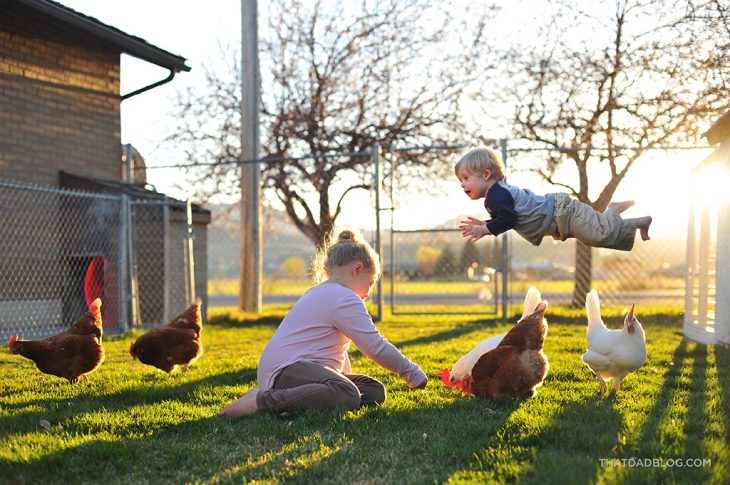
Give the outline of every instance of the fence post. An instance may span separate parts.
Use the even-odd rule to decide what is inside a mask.
[[[163,294],[163,322],[167,324],[170,320],[170,284],[171,280],[170,267],[170,202],[168,196],[164,196],[163,201],[163,257],[164,261]]]
[[[241,84],[242,88],[241,113],[241,158],[252,162],[243,163],[240,168],[241,174],[240,186],[241,190],[240,248],[239,301],[239,308],[248,312],[258,313],[262,310],[263,246],[261,222],[261,179],[259,159],[260,146],[259,137],[259,103],[261,76],[259,70],[258,39],[258,6],[256,0],[241,0],[242,38],[241,61]]]
[[[188,265],[187,270],[189,282],[189,292],[188,294],[189,300],[186,305],[192,304],[196,299],[195,282],[194,257],[193,251],[194,247],[193,241],[194,237],[194,229],[192,217],[192,203],[189,198],[187,201],[187,217],[186,240],[187,256],[188,254],[187,261]]]
[[[502,314],[502,321],[507,322],[508,306],[508,286],[509,264],[509,253],[508,249],[509,237],[510,230],[502,234],[502,268],[503,272],[502,276],[502,305],[503,309]],[[500,141],[500,145],[503,164],[506,172],[507,162],[507,139],[503,138]]]
[[[128,286],[129,279],[128,278],[128,256],[127,251],[128,247],[127,243],[128,205],[128,195],[122,194],[119,200],[120,205],[119,236],[118,245],[119,243],[119,276],[118,280],[119,290],[119,308],[120,324],[124,325],[124,330],[129,330],[131,326],[129,318],[129,306],[130,304]]]
[[[394,312],[394,304],[395,272],[395,243],[394,232],[395,226],[394,215],[396,207],[394,195],[395,185],[396,180],[395,173],[397,168],[396,159],[392,154],[392,152],[388,152],[391,153],[390,159],[391,163],[390,170],[390,193],[389,195],[391,207],[390,218],[390,226],[389,230],[390,234],[390,305],[391,316]]]
[[[375,249],[380,261],[382,273],[382,264],[383,260],[381,240],[381,233],[380,214],[381,210],[380,197],[381,175],[380,164],[380,147],[379,143],[375,143],[372,148],[375,177],[375,210],[376,220]],[[382,321],[383,313],[383,303],[384,297],[383,293],[382,276],[377,283],[377,313],[375,321],[378,322]]]
[[[141,324],[138,287],[136,259],[135,254],[134,225],[133,209],[134,201],[125,196],[127,209],[126,213],[127,217],[127,226],[126,237],[127,253],[130,300],[131,321],[133,325]]]

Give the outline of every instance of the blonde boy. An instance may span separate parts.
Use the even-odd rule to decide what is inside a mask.
[[[539,196],[528,190],[508,185],[504,181],[504,169],[498,153],[489,148],[476,148],[463,155],[454,168],[465,194],[474,200],[485,198],[485,206],[492,219],[485,221],[470,217],[461,223],[462,236],[473,242],[487,235],[498,235],[512,229],[535,246],[540,244],[544,236],[551,236],[555,239],[563,241],[569,238],[574,238],[589,246],[629,251],[633,247],[636,230],[639,229],[642,240],[649,240],[648,230],[653,218],[649,216],[623,220],[619,214],[633,205],[633,201],[611,203],[606,211],[602,213],[564,193],[551,193]]]

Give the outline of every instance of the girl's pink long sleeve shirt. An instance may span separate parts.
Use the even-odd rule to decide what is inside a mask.
[[[337,283],[327,281],[308,290],[297,302],[281,323],[264,350],[260,359],[257,376],[259,387],[262,391],[272,387],[275,379],[284,368],[296,362],[303,361],[317,363],[343,373],[351,373],[348,350],[353,341],[362,353],[382,367],[396,373],[405,380],[409,387],[415,388],[425,380],[426,376],[419,366],[408,359],[377,330],[361,298],[351,290]]]

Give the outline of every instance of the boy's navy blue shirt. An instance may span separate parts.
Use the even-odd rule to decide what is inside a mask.
[[[492,235],[496,236],[514,228],[517,223],[517,215],[514,206],[514,199],[510,192],[502,184],[496,183],[488,190],[485,200],[485,206],[492,219],[485,222]]]

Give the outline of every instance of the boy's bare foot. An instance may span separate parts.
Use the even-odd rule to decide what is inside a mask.
[[[613,209],[620,213],[621,213],[631,207],[635,204],[635,202],[631,200],[627,201],[617,202],[611,202],[608,207],[608,209]]]
[[[218,416],[240,417],[252,414],[257,412],[258,408],[256,399],[259,391],[258,388],[252,388],[243,395],[242,397],[228,405],[218,412]]]
[[[638,218],[637,222],[637,226],[640,231],[641,238],[645,241],[650,239],[648,232],[650,226],[652,222],[652,216],[645,216]]]

